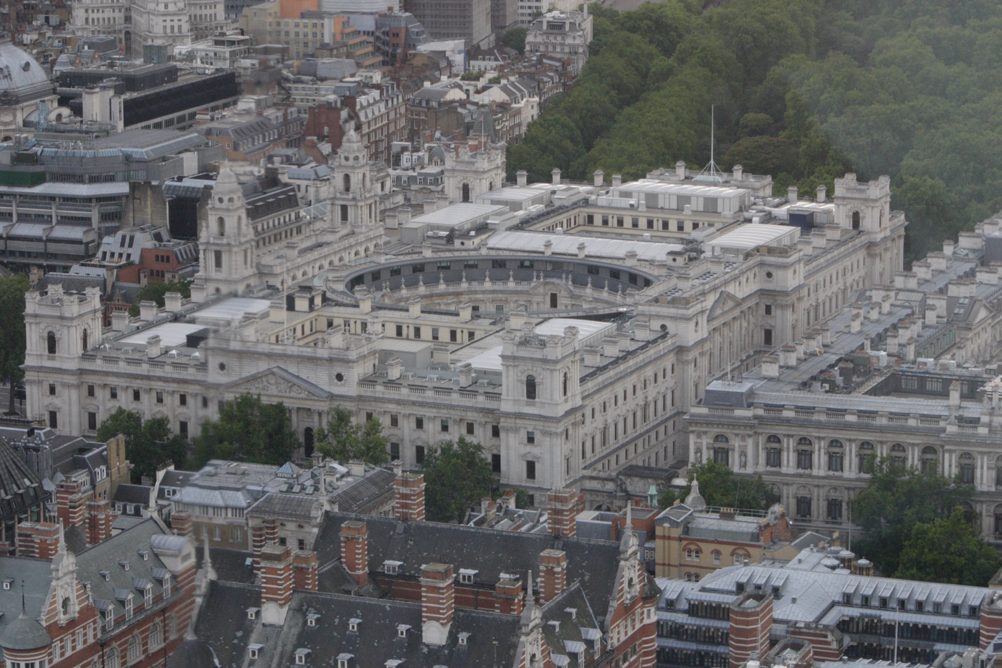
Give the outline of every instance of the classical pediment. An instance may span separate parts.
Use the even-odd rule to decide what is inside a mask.
[[[318,399],[326,399],[332,396],[332,393],[315,384],[289,372],[281,367],[273,367],[255,374],[235,381],[226,386],[226,390],[231,393],[241,394],[246,393],[259,394],[263,397],[284,397]]]
[[[726,290],[720,293],[710,308],[707,319],[712,320],[733,309],[742,306],[741,300]]]

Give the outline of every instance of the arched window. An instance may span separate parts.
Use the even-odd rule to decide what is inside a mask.
[[[158,621],[154,621],[150,628],[149,635],[149,647],[151,648],[158,647],[163,644],[163,639],[162,630]]]
[[[130,638],[128,645],[128,660],[130,664],[137,661],[141,658],[142,651],[141,650],[141,642],[139,637],[137,634],[133,634]]]
[[[56,337],[55,332],[51,331],[47,333],[47,350],[48,354],[52,355],[56,354],[57,350]]]
[[[781,438],[779,436],[775,435],[769,435],[767,438],[767,443],[774,444],[781,444],[782,442]]]
[[[936,448],[932,446],[926,446],[922,448],[921,457],[921,472],[929,475],[933,475],[937,472],[939,456]]]
[[[728,439],[725,435],[721,434],[717,434],[716,436],[715,434],[713,441],[716,443],[729,443]]]
[[[842,472],[844,468],[844,447],[841,441],[833,439],[828,444],[829,449],[828,454],[828,470],[831,472]]]
[[[568,393],[568,373],[564,372],[563,376],[562,385],[563,396],[566,397]]]
[[[222,216],[217,219],[217,232],[219,236],[225,235],[225,220]]]
[[[112,647],[107,652],[105,656],[105,668],[119,668],[119,661],[118,652],[116,648]]]
[[[82,348],[85,353],[88,348],[88,330],[84,327],[82,335]]]
[[[527,375],[525,382],[525,389],[526,399],[531,400],[535,400],[537,397],[537,391],[536,380],[534,375]]]
[[[462,188],[462,202],[470,202],[470,187],[468,183],[463,183]]]
[[[70,600],[68,596],[63,598],[61,603],[62,613],[64,617],[70,614]]]
[[[875,457],[874,446],[871,442],[863,442],[858,445],[857,462],[857,471],[861,473],[872,473],[874,457]]]
[[[851,218],[852,222],[852,230],[860,230],[860,211],[854,211]]]
[[[959,475],[961,483],[966,484],[974,484],[975,480],[975,459],[973,455],[965,452],[959,456]]]
[[[906,462],[906,455],[905,457],[906,449],[902,444],[896,443],[891,446],[891,458],[894,464],[901,466],[904,466]]]
[[[351,188],[351,178],[349,174],[343,174],[343,190],[346,192],[350,192]]]
[[[810,438],[804,437],[798,438],[798,446],[802,446],[813,447],[813,443]]]
[[[717,565],[721,565],[721,552],[715,549],[712,553],[712,558],[713,564]]]

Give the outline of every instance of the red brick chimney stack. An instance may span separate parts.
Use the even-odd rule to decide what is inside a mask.
[[[99,498],[87,501],[87,515],[86,538],[88,546],[96,545],[110,538],[113,518],[112,517],[110,502],[106,499]]]
[[[583,497],[578,493],[570,489],[562,488],[550,491],[548,495],[548,525],[550,535],[567,538],[576,536],[576,517],[582,509]]]
[[[84,516],[85,502],[79,481],[65,480],[58,483],[56,492],[57,514],[59,521],[66,528],[73,526],[80,526],[84,524]]]
[[[315,551],[309,550],[302,550],[295,553],[293,557],[293,585],[295,590],[310,591],[314,592],[318,590],[318,574],[317,555]]]
[[[730,605],[729,656],[729,668],[740,668],[749,660],[754,658],[763,659],[770,649],[770,634],[773,622],[773,598],[771,594],[759,592],[746,592]]]
[[[261,557],[262,615],[262,624],[281,626],[284,622],[287,614],[293,591],[293,559],[289,548],[277,545],[268,545],[262,550]]]
[[[524,608],[523,590],[521,581],[515,577],[507,574],[502,574],[501,580],[496,584],[495,593],[495,610],[501,614],[521,615]]]
[[[447,642],[455,608],[454,579],[453,566],[448,564],[432,563],[422,566],[421,577],[422,629],[423,641],[427,645],[442,646]]]
[[[565,551],[553,549],[546,549],[540,555],[541,584],[540,603],[545,604],[560,595],[566,587],[566,572],[567,560]]]
[[[174,534],[184,537],[193,537],[193,525],[190,513],[183,511],[174,511],[171,516],[171,526]]]
[[[399,520],[425,521],[425,485],[423,473],[400,473],[395,482],[394,516]]]
[[[367,542],[367,527],[365,522],[352,520],[342,523],[340,536],[341,542],[341,562],[348,573],[359,586],[363,587],[367,585],[369,576]]]

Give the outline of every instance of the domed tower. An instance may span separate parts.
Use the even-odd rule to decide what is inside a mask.
[[[0,141],[7,142],[12,141],[14,135],[31,130],[23,125],[25,120],[34,121],[40,108],[56,109],[58,100],[51,81],[37,61],[27,53],[14,45],[6,35],[0,35],[0,84]]]
[[[52,641],[44,626],[28,615],[22,589],[22,610],[19,616],[8,624],[0,636],[0,645],[7,665],[25,666],[30,665],[43,665],[49,659],[49,651]]]
[[[214,187],[205,204],[199,231],[200,269],[194,283],[209,296],[216,294],[241,293],[256,282],[255,234],[247,215],[243,191],[234,174],[225,164],[220,171]]]
[[[331,200],[333,215],[332,219],[336,225],[349,225],[355,228],[371,227],[378,223],[379,213],[379,193],[374,177],[374,164],[369,160],[367,151],[353,128],[346,135],[334,161],[335,193]]]

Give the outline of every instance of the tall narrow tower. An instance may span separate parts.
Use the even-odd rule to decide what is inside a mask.
[[[216,294],[240,293],[248,289],[256,280],[255,237],[252,226],[246,215],[246,208],[242,189],[235,176],[228,166],[224,166],[219,173],[205,209],[199,232],[200,266],[193,288],[193,297],[197,288],[207,297]]]

